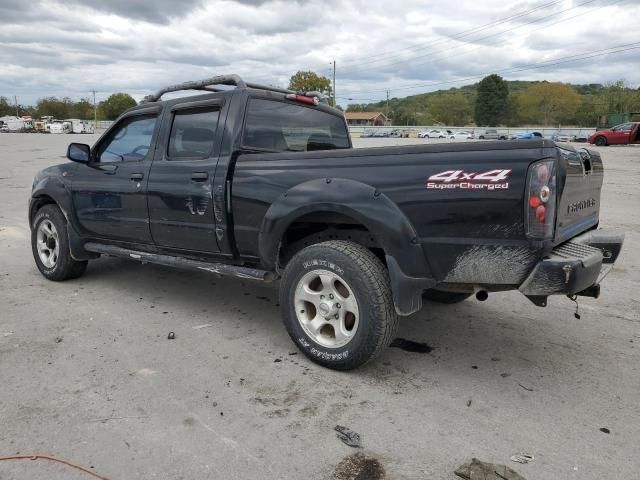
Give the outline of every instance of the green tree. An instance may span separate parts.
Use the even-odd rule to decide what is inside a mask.
[[[346,111],[349,112],[364,112],[368,106],[367,104],[348,104]]]
[[[109,120],[114,120],[126,110],[137,105],[136,101],[127,93],[115,93],[111,95],[104,101],[100,103],[100,107],[105,117]]]
[[[51,116],[57,119],[63,119],[70,118],[70,113],[71,99],[65,98],[60,99],[56,97],[46,97],[38,100],[35,111],[36,117]]]
[[[427,105],[427,109],[436,122],[446,125],[455,126],[462,126],[470,123],[472,116],[472,109],[471,104],[467,96],[461,90],[450,93],[449,92],[432,97]]]
[[[331,85],[331,81],[326,77],[321,76],[312,71],[299,71],[290,77],[289,85],[288,88],[297,92],[306,92],[317,91],[327,96],[331,96],[332,90]]]
[[[582,102],[580,95],[569,85],[560,83],[540,82],[529,86],[526,91],[519,96],[518,101],[518,110],[520,118],[531,123],[541,123],[546,126],[564,122],[574,118]]]
[[[16,110],[15,105],[11,105],[6,97],[2,96],[0,96],[0,116],[14,115],[16,114]]]
[[[638,91],[634,90],[627,85],[624,80],[618,80],[618,81],[607,84],[602,91],[603,101],[607,107],[607,113],[628,113],[640,109],[640,95]]]
[[[478,126],[495,126],[504,122],[508,114],[508,103],[509,89],[508,84],[503,78],[496,74],[492,74],[482,79],[479,83],[477,89],[477,94],[475,106],[475,121]]]
[[[92,102],[88,99],[82,99],[79,101],[75,102],[70,105],[70,118],[76,118],[84,120],[94,119],[94,108]]]

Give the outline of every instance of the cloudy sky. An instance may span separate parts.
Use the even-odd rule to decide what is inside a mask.
[[[340,105],[383,99],[388,88],[393,98],[471,83],[494,71],[509,79],[542,79],[580,83],[602,83],[622,78],[635,87],[640,86],[640,0],[459,0],[455,1],[395,0],[232,0],[32,0],[26,1],[0,0],[0,96],[17,97],[20,104],[33,104],[42,96],[88,97],[90,90],[97,89],[99,101],[115,91],[126,91],[138,99],[163,85],[226,73],[237,73],[253,81],[286,86],[292,73],[303,68],[330,76],[332,58],[337,61],[337,92]]]

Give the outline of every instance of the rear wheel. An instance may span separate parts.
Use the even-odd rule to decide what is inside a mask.
[[[423,292],[423,298],[434,302],[446,304],[453,304],[461,302],[468,298],[473,294],[469,293],[450,292],[432,289]]]
[[[603,136],[597,136],[595,140],[595,145],[600,146],[605,146],[607,145],[607,141],[605,137]]]
[[[288,262],[280,286],[280,301],[284,322],[289,334],[300,350],[313,361],[325,367],[340,370],[347,370],[355,368],[374,358],[389,345],[398,327],[398,318],[395,312],[386,268],[372,252],[354,242],[344,241],[329,241],[307,247],[299,252]]]
[[[70,251],[67,230],[67,221],[57,205],[45,205],[35,215],[31,228],[31,237],[32,251],[36,265],[43,276],[50,280],[61,281],[79,277],[83,274],[87,266],[88,261],[77,261],[72,258]]]

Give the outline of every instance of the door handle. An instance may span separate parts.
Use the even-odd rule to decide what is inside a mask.
[[[206,172],[193,172],[191,176],[192,181],[199,182],[203,182],[207,180],[208,178],[208,173]]]
[[[130,179],[133,181],[139,181],[143,179],[144,178],[144,174],[142,173],[132,173]]]

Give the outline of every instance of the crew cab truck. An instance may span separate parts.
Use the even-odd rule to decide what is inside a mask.
[[[616,126],[609,129],[599,130],[588,137],[588,142],[598,146],[617,145],[640,144],[640,122],[628,122]]]
[[[600,279],[618,258],[624,234],[598,228],[603,165],[598,153],[561,146],[547,140],[456,143],[353,149],[343,114],[312,95],[247,83],[235,74],[166,87],[122,115],[92,147],[72,142],[66,154],[72,162],[47,168],[35,176],[29,209],[32,249],[37,267],[46,278],[57,281],[80,277],[90,260],[105,255],[263,281],[280,281],[280,302],[284,323],[293,341],[311,360],[333,369],[353,369],[379,354],[392,340],[399,318],[421,310],[424,298],[451,303],[474,295],[485,300],[489,292],[518,289],[536,305],[545,306],[548,296],[556,294],[598,296]],[[164,93],[188,89],[205,90],[203,95],[159,101]]]

